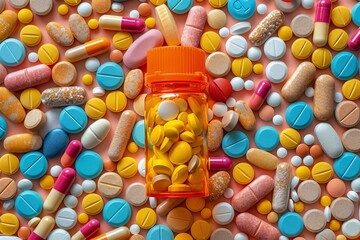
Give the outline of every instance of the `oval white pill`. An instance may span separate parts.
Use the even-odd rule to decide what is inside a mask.
[[[293,176],[295,177],[292,177],[290,187],[291,185],[291,189],[295,189],[297,186],[300,180],[297,176]]]
[[[139,226],[140,225],[134,224],[132,225],[131,225],[129,229],[132,235],[133,234],[134,235],[140,233],[140,229],[141,230]]]
[[[139,161],[138,166],[138,171],[141,176],[144,177],[146,176],[145,169],[145,159],[143,158]]]
[[[334,96],[334,100],[337,104],[338,103],[342,102],[343,98],[343,96],[341,92],[336,92]]]
[[[282,147],[280,147],[277,151],[277,156],[280,158],[285,158],[287,155],[288,154],[287,149],[286,149]]]
[[[329,206],[326,206],[324,210],[324,214],[326,218],[326,221],[329,222],[330,222],[331,218],[331,210]]]
[[[232,198],[234,194],[234,192],[232,188],[227,188],[224,193],[224,197],[228,199]]]
[[[18,182],[17,186],[20,191],[23,191],[32,189],[33,185],[33,184],[30,180],[26,179],[22,179]]]
[[[267,58],[268,58],[271,60],[277,60],[281,58],[285,55],[286,51],[286,46],[285,42],[281,39],[277,37],[272,37],[265,42],[264,47],[264,52]]]
[[[90,72],[96,72],[100,65],[100,61],[96,58],[94,57],[90,57],[92,58],[88,58],[85,62],[85,66],[86,70],[88,70]]]
[[[219,31],[219,35],[223,38],[225,38],[229,36],[230,32],[229,28],[225,27],[222,27]]]
[[[251,25],[250,22],[240,22],[235,24],[230,27],[230,33],[233,35],[239,35],[243,34],[247,32],[251,29]]]
[[[315,140],[313,135],[309,134],[308,134],[304,136],[304,143],[308,145],[312,145],[313,144]]]
[[[28,54],[28,58],[29,62],[30,62],[34,63],[38,61],[38,54],[35,52],[31,52]]]
[[[294,212],[294,201],[291,199],[289,199],[288,209],[290,212]]]
[[[155,197],[149,197],[149,204],[151,208],[156,208],[157,206],[157,201]]]
[[[314,160],[312,156],[308,155],[306,156],[305,156],[303,160],[303,164],[306,166],[311,166],[314,162]]]
[[[264,4],[260,4],[257,6],[257,10],[258,14],[262,15],[266,13],[267,11],[267,6]]]
[[[14,208],[15,203],[14,199],[11,199],[4,201],[2,206],[4,210],[10,210]]]
[[[54,165],[50,170],[50,175],[54,177],[58,177],[61,171],[62,171],[62,167],[58,165]]]
[[[360,192],[360,178],[356,178],[358,179],[354,179],[351,183],[351,189],[356,192]]]
[[[251,80],[246,80],[244,84],[245,89],[249,91],[254,89],[254,82]]]
[[[229,97],[226,101],[226,105],[230,108],[234,107],[236,103],[236,99],[232,97]]]
[[[130,10],[129,16],[132,18],[139,18],[140,16],[139,12],[136,10],[132,10],[131,12]]]
[[[234,240],[248,240],[249,239],[247,235],[244,233],[237,233],[234,238]]]
[[[70,234],[66,231],[63,229],[56,229],[52,231],[51,231],[48,237],[47,236],[47,240],[70,240],[71,238]]]
[[[344,222],[341,229],[343,234],[348,238],[353,239],[360,234],[360,221],[354,218],[349,220],[345,222]]]
[[[55,220],[57,226],[62,229],[67,230],[71,229],[76,225],[77,221],[77,215],[75,211],[73,209],[69,208],[62,208],[56,213]]]
[[[313,8],[314,4],[314,0],[302,0],[301,2],[302,6],[306,9],[310,9]]]
[[[75,208],[77,206],[78,202],[78,201],[77,197],[76,197],[72,195],[69,195],[65,197],[64,201],[64,205],[69,208]]]
[[[292,189],[291,192],[291,198],[294,202],[298,202],[299,201],[299,197],[295,189]]]
[[[122,12],[124,9],[124,5],[120,3],[112,3],[111,8],[114,12]]]
[[[354,191],[349,191],[347,194],[347,196],[350,200],[354,202],[358,202],[359,201],[359,197],[358,193],[357,193]]]
[[[94,89],[93,87],[92,93],[95,95],[93,96],[100,97],[105,95],[105,90],[103,88],[99,87],[95,87]]]
[[[226,202],[222,202],[215,205],[212,211],[212,214],[214,221],[220,225],[225,225],[230,223],[233,219],[235,214],[234,211],[233,207],[228,203]]]

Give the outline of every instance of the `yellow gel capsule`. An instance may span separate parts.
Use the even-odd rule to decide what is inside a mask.
[[[347,47],[348,39],[349,39],[348,35],[345,30],[339,29],[334,29],[329,33],[328,40],[328,44],[330,47],[331,48],[336,51],[341,51]]]
[[[340,222],[334,219],[330,221],[329,226],[330,229],[335,232],[339,230],[341,226]]]
[[[87,86],[92,84],[93,82],[93,78],[90,74],[86,74],[82,76],[82,81],[86,86],[87,84]]]
[[[304,38],[299,38],[293,42],[291,49],[292,52],[294,57],[300,60],[303,60],[307,58],[312,54],[313,48],[312,44],[308,39]]]
[[[203,208],[201,211],[201,217],[204,219],[209,219],[211,217],[212,213],[211,209],[207,208]]]
[[[239,58],[234,60],[232,63],[232,71],[234,75],[238,77],[245,78],[249,76],[251,74],[253,65],[251,61],[248,58],[244,57],[243,58]]]
[[[247,184],[251,182],[254,178],[254,170],[252,166],[250,164],[246,163],[238,163],[233,169],[233,177],[236,182],[240,184]]]
[[[58,9],[58,13],[63,16],[67,14],[69,10],[68,6],[66,4],[62,4],[60,5],[59,5]]]
[[[88,222],[89,220],[89,218],[87,214],[86,213],[82,213],[78,215],[78,222],[82,224],[84,224]]]
[[[91,19],[88,21],[88,25],[90,29],[94,30],[98,28],[99,24],[97,19]]]
[[[312,55],[312,63],[319,69],[324,69],[329,68],[332,60],[332,55],[330,51],[328,49],[324,48],[319,48],[315,50]]]
[[[127,149],[130,153],[134,153],[133,154],[137,152],[139,148],[136,144],[135,142],[130,142],[127,147]]]
[[[20,22],[24,24],[26,24],[30,23],[33,19],[33,14],[31,10],[24,8],[25,9],[21,9],[18,13],[18,18],[19,22]]]
[[[114,47],[120,50],[127,50],[133,42],[133,39],[131,34],[127,32],[119,32],[115,34],[114,33],[113,39],[112,39]]]
[[[295,202],[294,204],[294,208],[295,212],[299,213],[303,212],[305,207],[303,203],[299,201],[300,202]]]
[[[255,74],[259,74],[258,75],[263,73],[263,69],[264,69],[263,65],[260,63],[258,63],[254,65],[253,67],[253,71]]]
[[[48,65],[52,65],[56,63],[58,61],[59,57],[59,52],[56,46],[52,44],[44,44],[38,49],[38,53],[39,61],[44,64]]]
[[[219,34],[215,32],[211,31],[208,31],[202,34],[200,41],[200,45],[203,50],[208,53],[211,53],[216,51],[219,50],[221,43],[221,38]]]
[[[330,205],[332,201],[330,197],[326,195],[324,196],[322,196],[320,200],[320,202],[323,207],[330,206]]]
[[[146,27],[150,29],[154,28],[156,26],[156,22],[155,18],[151,17],[150,17],[146,19],[145,22]]]
[[[360,80],[356,79],[352,79],[345,82],[342,87],[342,92],[345,98],[346,98],[350,100],[356,100],[360,98]]]

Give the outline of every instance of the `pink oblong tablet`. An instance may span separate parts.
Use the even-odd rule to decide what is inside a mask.
[[[239,230],[248,234],[256,238],[256,239],[267,240],[278,240],[281,234],[280,234],[279,230],[266,222],[253,215],[249,213],[240,213],[236,218],[236,224]]]
[[[198,47],[204,28],[205,24],[207,20],[207,15],[206,11],[203,7],[199,6],[195,6],[190,9],[190,10],[187,17],[184,29],[182,34],[181,41],[181,45],[183,46],[187,46]]]
[[[272,191],[274,187],[274,181],[271,177],[266,175],[262,175],[256,179],[246,187],[243,189],[232,198],[232,205],[235,210],[239,212],[244,212],[251,208],[253,206],[259,201]]]
[[[40,64],[35,66],[34,66],[14,72],[11,73],[6,76],[4,80],[4,84],[6,88],[12,91],[16,91],[21,90],[28,88],[48,82],[51,78],[51,71],[50,67],[44,64]]]
[[[158,47],[163,45],[164,39],[162,34],[159,30],[153,29],[151,29],[142,35],[137,39],[133,43],[128,49],[125,53],[123,57],[123,61],[124,63],[127,67],[132,69],[137,68],[145,64],[148,50],[152,49],[153,48]]]

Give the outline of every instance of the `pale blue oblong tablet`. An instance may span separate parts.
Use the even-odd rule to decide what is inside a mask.
[[[23,155],[20,161],[20,170],[21,172],[26,178],[31,179],[38,179],[42,177],[46,172],[48,168],[48,163],[46,158],[42,153],[34,151],[35,152],[30,152]]]
[[[276,148],[279,143],[279,135],[276,129],[270,126],[264,126],[257,130],[257,131],[255,135],[255,142],[258,148],[259,148],[266,151],[270,151]]]
[[[23,217],[26,218],[32,218],[37,216],[41,213],[42,209],[43,203],[42,197],[36,192],[31,190],[26,190],[21,193],[16,197],[15,204],[15,208],[18,214]]]
[[[193,5],[194,0],[168,0],[167,3],[170,10],[177,14],[183,14],[189,11],[190,9]]]
[[[227,133],[224,137],[222,141],[222,148],[225,153],[226,154],[231,157],[235,158],[239,158],[245,155],[249,147],[249,140],[247,136],[243,132],[239,131],[232,131]]]
[[[59,121],[60,125],[66,132],[74,134],[81,132],[86,127],[87,123],[87,116],[85,112],[81,107],[77,106],[68,106],[62,110],[59,117]]]
[[[12,67],[20,65],[24,60],[25,59],[26,51],[23,43],[17,39],[13,38],[9,38],[5,40],[0,44],[0,61],[3,65]]]
[[[256,1],[254,0],[229,0],[227,6],[228,4],[228,10],[231,16],[236,19],[239,20],[245,20],[250,18],[251,17],[252,17],[256,10]]]
[[[280,217],[278,224],[279,229],[282,234],[287,237],[294,237],[299,236],[302,232],[304,228],[304,225],[302,217],[297,213],[293,212],[288,212],[286,213]]]
[[[75,162],[75,168],[77,172],[82,178],[87,179],[91,179],[95,178],[100,175],[103,169],[103,162],[101,157],[98,153],[91,151],[83,151],[77,158]]]
[[[145,144],[145,133],[144,120],[140,120],[135,124],[133,129],[132,132],[132,137],[134,141],[139,147],[144,148]]]
[[[108,90],[115,90],[117,89],[123,84],[124,80],[124,74],[123,70],[121,66],[113,62],[109,62],[102,64],[97,70],[96,75],[96,79],[98,83],[103,89]]]
[[[174,235],[170,228],[164,225],[160,224],[152,227],[148,232],[146,238],[148,240],[172,240],[174,239]]]
[[[119,227],[127,224],[130,219],[131,215],[131,208],[130,206],[125,200],[120,198],[116,198],[111,200],[105,204],[103,211],[103,216],[105,221],[111,226],[115,227]]]

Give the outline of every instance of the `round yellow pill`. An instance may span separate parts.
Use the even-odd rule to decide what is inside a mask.
[[[299,201],[300,202],[295,202],[294,204],[294,208],[295,212],[299,213],[303,212],[305,207],[303,203]]]
[[[187,192],[191,191],[191,189],[189,185],[185,184],[173,184],[169,186],[168,189],[169,192]]]
[[[279,217],[277,213],[273,211],[271,212],[267,215],[267,220],[271,223],[273,224],[277,222]]]
[[[340,234],[342,235],[337,235],[336,238],[336,240],[347,240],[347,239],[344,235]]]
[[[350,100],[356,100],[360,98],[360,80],[356,79],[352,79],[345,82],[342,87],[342,92],[345,98],[346,98]]]
[[[164,131],[165,137],[166,137],[173,140],[177,139],[179,136],[179,132],[175,127],[169,126],[168,127],[164,127]]]
[[[211,233],[211,227],[209,222],[202,220],[198,220],[194,222],[191,227],[191,234],[194,238],[198,240],[203,239],[207,239],[210,237]]]
[[[180,139],[189,143],[193,143],[195,140],[195,134],[193,132],[189,131],[184,131],[184,132],[180,134]]]
[[[254,178],[254,170],[252,166],[250,164],[246,163],[238,163],[233,169],[233,177],[236,182],[240,184],[247,184],[251,182]]]
[[[143,208],[139,210],[136,215],[136,222],[139,227],[143,229],[149,229],[155,225],[157,220],[157,216],[154,210],[150,208]]]
[[[174,170],[171,176],[172,185],[173,184],[181,184],[185,182],[187,180],[188,176],[188,166],[186,165],[178,165]]]
[[[228,0],[208,0],[209,4],[214,8],[221,8],[225,6],[227,4]]]
[[[171,120],[167,122],[164,126],[165,128],[168,127],[172,127],[176,128],[178,132],[182,132],[185,128],[185,124],[182,121],[178,120]]]
[[[40,187],[45,190],[49,190],[53,188],[54,182],[54,178],[50,175],[44,175],[40,180]]]
[[[127,149],[130,153],[134,153],[133,154],[137,152],[139,148],[135,142],[131,142],[127,145]]]
[[[263,73],[264,66],[260,63],[258,63],[254,65],[253,67],[253,71],[255,74],[259,74],[258,75]]]
[[[109,110],[113,112],[119,112],[123,111],[126,107],[127,103],[127,99],[124,93],[120,91],[113,91],[107,95],[106,100],[106,105]]]
[[[145,22],[146,27],[150,29],[154,28],[156,26],[156,22],[155,18],[151,17],[150,17],[146,19]]]
[[[28,109],[29,110],[35,109],[39,107],[41,103],[41,94],[39,90],[35,88],[29,88],[22,91],[22,92],[20,96],[20,101],[24,108]]]
[[[272,210],[272,205],[270,201],[266,199],[261,200],[259,203],[258,202],[256,206],[257,210],[260,214],[267,215],[269,212],[270,214],[271,208]]]
[[[211,209],[207,208],[203,208],[201,211],[201,217],[204,219],[208,219],[212,216],[212,212]]]
[[[127,50],[133,42],[133,39],[131,34],[127,32],[119,32],[115,34],[114,33],[113,39],[112,39],[114,47],[120,50]]]
[[[164,131],[164,127],[160,125],[156,125],[151,132],[150,137],[151,143],[156,146],[160,146],[164,139],[165,135]]]
[[[233,61],[232,64],[232,71],[234,75],[238,77],[244,78],[248,77],[251,74],[253,65],[251,61],[247,58],[245,57],[241,57],[243,58],[238,58]]]
[[[86,85],[91,85],[93,83],[93,79],[92,75],[88,74],[86,74],[82,76],[82,82]]]
[[[301,180],[305,180],[309,179],[310,175],[310,169],[306,166],[301,166],[296,169],[296,176]]]
[[[128,178],[130,178],[134,176],[137,172],[138,165],[136,160],[134,158],[130,157],[123,157],[117,164],[117,171],[121,177]]]
[[[86,214],[91,215],[91,216],[99,214],[102,211],[104,204],[102,197],[98,194],[92,193],[85,196],[82,201],[82,207]]]
[[[44,44],[38,49],[38,53],[39,61],[42,63],[48,65],[52,65],[56,63],[58,61],[59,57],[59,52],[56,46],[52,44]]]
[[[78,222],[82,224],[84,224],[88,222],[89,220],[89,218],[87,214],[85,213],[80,213],[78,216]]]
[[[104,101],[102,99],[98,98],[92,98],[88,100],[85,106],[85,110],[86,114],[89,118],[94,119],[94,120],[102,118],[106,113],[106,105]]]
[[[292,38],[293,34],[293,33],[292,29],[288,26],[282,26],[278,31],[278,37],[282,39],[284,41],[288,41]]]
[[[334,231],[334,232],[339,230],[341,226],[340,222],[334,219],[332,220],[331,220],[329,224],[329,228],[333,231]]]
[[[186,233],[180,233],[176,235],[174,239],[175,240],[193,240],[192,236],[190,234]]]
[[[7,153],[8,154],[4,154],[0,159],[0,171],[4,174],[10,175],[15,173],[18,171],[19,167],[19,161],[18,157],[13,154]]]
[[[66,4],[62,4],[58,6],[58,10],[57,8],[59,14],[63,16],[67,14],[69,10],[68,6]]]
[[[80,4],[81,0],[64,0],[65,2],[66,3],[71,6],[75,6],[79,4]]]
[[[304,38],[298,38],[298,39],[294,41],[291,47],[291,51],[292,51],[294,57],[300,60],[303,60],[307,58],[312,54],[313,48],[312,44],[308,39]]]
[[[319,48],[315,50],[312,55],[312,63],[319,69],[325,69],[329,67],[331,63],[332,59],[332,55],[330,51],[326,48]]]
[[[196,197],[192,198],[187,198],[185,202],[187,208],[192,212],[199,212],[203,210],[205,206],[205,199],[200,197]]]
[[[324,196],[322,196],[320,200],[320,202],[323,207],[330,206],[332,201],[330,197],[326,195]]]
[[[167,0],[150,0],[151,3],[156,6],[166,3]]]
[[[300,133],[296,130],[291,128],[285,128],[280,134],[280,142],[283,147],[289,150],[294,149],[299,145],[301,141],[301,137]]]
[[[94,30],[98,28],[99,24],[97,19],[91,19],[88,21],[88,25],[90,29]]]
[[[196,136],[200,135],[202,133],[203,129],[202,125],[200,121],[196,115],[194,114],[196,113],[190,113],[192,114],[188,114],[188,123],[190,127]]]
[[[333,9],[331,13],[331,19],[334,25],[338,27],[344,27],[348,25],[351,21],[351,15],[350,11],[347,7],[343,6],[338,6],[334,8]]]
[[[0,232],[6,235],[12,235],[16,233],[19,227],[19,221],[16,215],[9,213],[5,213],[0,216]]]
[[[313,167],[311,171],[312,178],[317,182],[321,184],[329,182],[332,179],[333,175],[333,169],[331,165],[329,163],[325,162],[317,162]]]
[[[349,38],[347,32],[341,29],[334,29],[329,33],[328,40],[328,44],[330,47],[332,49],[336,51],[340,51],[346,48],[347,47],[348,39]]]
[[[26,25],[28,26],[24,26],[20,32],[20,40],[27,46],[32,47],[37,45],[41,42],[42,36],[41,30],[38,27],[34,25]]]
[[[153,170],[158,174],[163,174],[169,176],[171,176],[174,170],[174,167],[170,161],[162,159],[155,159],[153,162]]]
[[[220,48],[221,42],[221,38],[219,34],[215,32],[211,31],[206,31],[208,32],[203,33],[200,40],[200,45],[203,50],[208,53],[211,53],[216,51]]]
[[[31,10],[24,8],[25,9],[21,9],[18,13],[18,18],[19,22],[20,22],[24,24],[26,24],[30,23],[33,19],[33,14]]]
[[[192,155],[192,149],[190,145],[187,142],[183,141],[177,141],[171,148],[169,154],[169,159],[173,164],[178,165],[184,164],[189,161]]]

